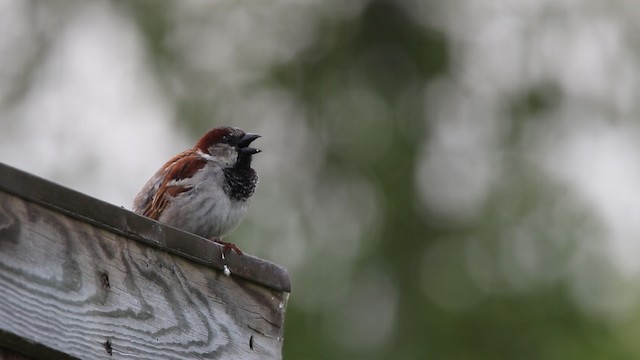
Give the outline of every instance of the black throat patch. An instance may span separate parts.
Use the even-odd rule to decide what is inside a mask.
[[[249,167],[232,167],[223,169],[225,178],[224,191],[232,200],[241,201],[245,201],[253,195],[258,181],[258,177],[255,171]]]

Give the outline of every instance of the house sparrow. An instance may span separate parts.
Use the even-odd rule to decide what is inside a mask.
[[[260,135],[247,133],[238,128],[220,127],[211,130],[201,137],[194,147],[177,155],[166,163],[155,173],[138,194],[134,201],[133,212],[180,229],[215,241],[223,244],[225,253],[231,249],[242,255],[241,251],[233,244],[220,240],[232,231],[241,221],[246,213],[248,202],[253,194],[259,178],[251,165],[252,156],[261,151],[248,146]]]

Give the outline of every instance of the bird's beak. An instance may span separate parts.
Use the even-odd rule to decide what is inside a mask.
[[[250,143],[262,136],[256,134],[248,133],[243,136],[243,137],[238,143],[238,148],[240,152],[244,154],[249,155],[255,154],[261,152],[261,150],[254,148],[249,147]]]

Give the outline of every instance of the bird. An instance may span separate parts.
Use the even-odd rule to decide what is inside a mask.
[[[244,218],[250,201],[255,191],[259,178],[255,170],[251,166],[252,156],[262,151],[249,145],[261,135],[246,132],[238,127],[223,126],[215,128],[204,134],[193,147],[178,154],[164,164],[148,181],[134,199],[133,211],[138,214],[179,229],[214,241],[223,245],[223,255],[233,249],[239,256],[243,254],[236,245],[222,240],[234,230]]]

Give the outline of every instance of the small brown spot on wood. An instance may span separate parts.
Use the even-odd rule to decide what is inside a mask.
[[[253,350],[253,335],[250,336],[249,345],[251,350]]]
[[[110,288],[110,284],[108,274],[105,272],[104,271],[101,275],[100,279],[101,285],[104,289],[108,289]]]
[[[108,338],[107,341],[104,343],[103,344],[105,349],[110,356],[112,356],[112,349],[111,342]]]

